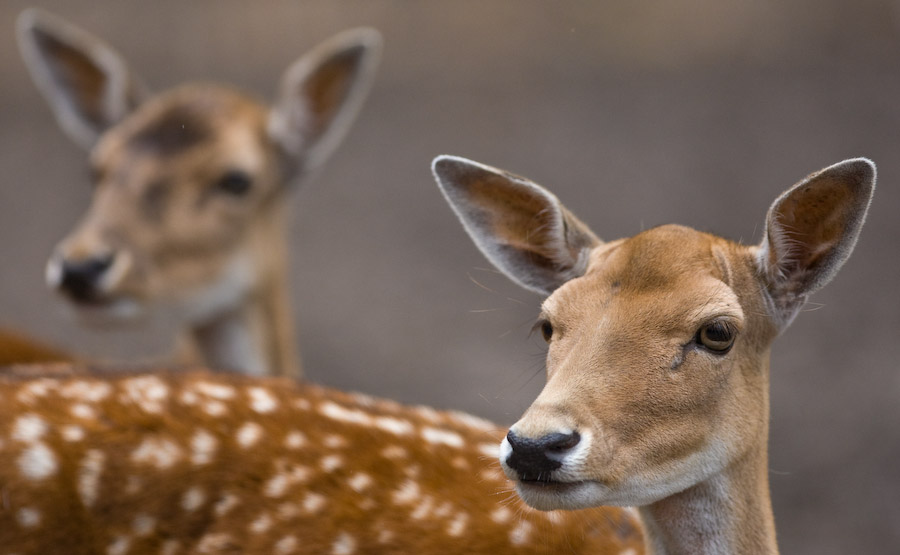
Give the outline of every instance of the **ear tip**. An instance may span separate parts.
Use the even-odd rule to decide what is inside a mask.
[[[432,172],[436,179],[441,183],[453,181],[453,177],[475,173],[490,173],[495,174],[501,172],[495,168],[479,163],[467,158],[453,155],[438,155],[432,162],[431,166]]]
[[[874,187],[877,177],[877,168],[874,162],[870,159],[862,157],[845,160],[831,167],[838,170],[849,178],[858,186],[870,189]]]
[[[342,31],[333,37],[333,42],[339,45],[338,50],[351,50],[358,49],[361,53],[378,54],[382,49],[384,41],[382,33],[376,29],[371,27],[358,27]]]

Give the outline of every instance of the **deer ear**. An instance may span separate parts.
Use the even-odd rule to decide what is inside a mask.
[[[528,289],[547,295],[566,282],[583,274],[586,270],[590,251],[602,243],[588,228],[565,208],[553,194],[529,180],[462,158],[450,156],[439,156],[433,161],[432,169],[439,186],[468,233],[480,250],[495,266],[516,283]]]
[[[282,78],[279,97],[269,116],[268,129],[270,135],[292,160],[294,165],[306,172],[313,170],[323,162],[340,143],[360,109],[373,81],[381,50],[381,35],[374,29],[360,28],[342,32],[321,44],[292,64]]]
[[[876,178],[876,167],[869,159],[859,158],[844,161],[812,174],[781,195],[770,208],[766,220],[765,235],[759,249],[759,265],[778,318],[785,327],[794,317],[809,295],[829,282],[851,254],[864,221],[874,190]]]
[[[72,140],[85,149],[91,148],[103,132],[134,110],[147,96],[147,91],[139,79],[131,71],[121,56],[101,40],[73,25],[44,11],[32,8],[21,12],[17,22],[18,43],[24,60],[34,82],[51,107],[59,125]]]

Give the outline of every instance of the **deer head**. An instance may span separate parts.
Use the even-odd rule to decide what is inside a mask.
[[[865,217],[875,183],[875,166],[866,159],[848,160],[814,173],[781,195],[769,209],[763,243],[750,247],[674,224],[656,227],[629,238],[602,242],[546,189],[526,179],[460,157],[438,157],[432,166],[439,186],[475,243],[491,262],[516,283],[546,296],[537,326],[549,344],[546,385],[531,407],[511,428],[501,447],[500,462],[525,502],[538,509],[575,509],[605,505],[632,505],[651,508],[643,513],[660,551],[707,553],[700,539],[705,534],[728,552],[760,552],[775,550],[765,462],[768,431],[768,360],[771,341],[789,324],[809,295],[827,283],[850,255]],[[673,521],[685,529],[672,531]],[[708,525],[705,533],[692,527]]]

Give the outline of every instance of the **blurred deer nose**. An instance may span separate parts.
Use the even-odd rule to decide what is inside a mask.
[[[98,297],[100,281],[112,265],[114,260],[114,254],[109,254],[101,257],[94,257],[76,261],[66,260],[61,261],[60,273],[58,285],[59,289],[74,300],[81,302],[88,302],[94,300]]]
[[[552,472],[562,466],[562,460],[568,451],[575,447],[580,441],[581,437],[577,432],[565,433],[551,433],[538,438],[530,438],[518,436],[511,429],[506,436],[512,450],[506,460],[506,464],[518,473],[520,480],[549,481]]]

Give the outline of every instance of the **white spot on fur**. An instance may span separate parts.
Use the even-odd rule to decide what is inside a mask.
[[[219,554],[234,547],[232,544],[232,539],[230,535],[225,533],[210,533],[203,536],[198,543],[197,550],[200,553]]]
[[[519,522],[517,526],[510,531],[509,536],[510,544],[517,546],[527,545],[531,534],[532,526],[530,522],[524,520]]]
[[[93,420],[96,416],[94,409],[90,406],[82,403],[75,403],[70,408],[70,412],[74,417],[85,420]]]
[[[506,482],[507,478],[499,469],[491,467],[493,468],[484,469],[480,474],[480,479],[485,480],[500,482]]]
[[[459,512],[455,517],[448,525],[446,530],[447,534],[453,537],[461,537],[466,529],[469,517],[467,513]]]
[[[262,513],[259,517],[250,523],[249,528],[250,531],[257,534],[261,534],[269,530],[273,523],[272,519],[268,513]]]
[[[485,432],[492,432],[498,428],[494,423],[479,417],[469,414],[457,411],[450,411],[448,414],[456,421],[470,428]]]
[[[236,393],[234,388],[232,386],[204,381],[198,381],[193,384],[193,388],[200,393],[206,396],[221,400],[229,400],[235,397]]]
[[[158,469],[163,470],[171,467],[178,462],[182,455],[181,450],[173,441],[165,438],[155,437],[145,438],[139,446],[132,452],[130,457],[133,462],[139,464],[150,464]]]
[[[60,395],[65,398],[70,399],[76,399],[84,402],[95,403],[105,399],[111,394],[112,386],[108,383],[104,382],[82,381],[75,381],[64,385],[60,390]]]
[[[108,546],[106,551],[107,555],[124,555],[130,550],[131,540],[128,536],[117,536],[115,540]]]
[[[384,448],[381,452],[382,456],[389,459],[400,459],[408,457],[408,453],[406,449],[400,446],[396,445],[392,445]]]
[[[214,400],[206,400],[202,405],[202,410],[209,415],[215,417],[221,417],[227,413],[227,406],[220,401]]]
[[[215,504],[213,509],[216,516],[222,517],[238,504],[239,500],[237,496],[228,492]]]
[[[250,398],[250,405],[251,409],[261,414],[269,413],[275,410],[278,406],[278,401],[269,391],[261,387],[250,387],[247,391]]]
[[[394,532],[386,528],[382,528],[379,532],[378,539],[377,541],[382,544],[386,544],[392,541],[394,537]]]
[[[31,443],[39,440],[47,431],[47,424],[41,417],[32,413],[19,416],[13,424],[12,439],[22,442]]]
[[[206,496],[203,490],[197,487],[191,487],[183,494],[181,501],[181,506],[185,511],[192,512],[200,508],[206,500]]]
[[[451,465],[455,468],[462,470],[469,470],[470,466],[469,462],[462,456],[455,456],[451,461]]]
[[[135,404],[148,413],[157,414],[162,413],[164,401],[168,398],[169,392],[168,386],[159,378],[155,376],[142,376],[134,378],[126,379],[121,382],[121,386],[124,390],[120,398],[124,402],[130,402]]]
[[[428,427],[424,427],[421,432],[423,439],[432,444],[441,444],[457,448],[462,448],[464,445],[464,440],[460,435],[453,431]]]
[[[28,404],[32,404],[38,398],[45,397],[50,391],[56,387],[56,382],[49,379],[39,379],[30,382],[22,386],[17,393],[16,397],[19,401]]]
[[[560,512],[556,511],[547,511],[543,513],[547,520],[554,524],[558,525],[564,522],[564,517]]]
[[[375,426],[382,430],[399,436],[403,436],[411,434],[415,428],[409,421],[387,416],[382,416],[374,419]]]
[[[330,401],[325,401],[319,405],[319,410],[322,415],[335,420],[343,422],[365,426],[371,426],[372,422],[372,418],[365,412],[353,409],[348,409]]]
[[[286,555],[294,552],[298,546],[298,541],[296,537],[291,535],[280,539],[274,546],[276,555]]]
[[[446,501],[436,508],[433,513],[435,517],[441,518],[445,518],[449,516],[452,512],[454,506],[448,501]]]
[[[306,399],[298,398],[293,401],[293,406],[298,409],[302,410],[307,411],[311,409],[311,403]]]
[[[70,442],[77,442],[83,440],[85,436],[85,430],[79,426],[75,425],[68,425],[70,426],[65,426],[60,430],[60,434],[65,441]]]
[[[24,528],[32,528],[36,527],[41,523],[42,517],[41,513],[37,509],[29,507],[23,507],[16,512],[16,519],[20,526]]]
[[[434,499],[430,496],[423,496],[414,510],[410,514],[411,518],[415,520],[425,520],[430,516],[434,505]]]
[[[619,553],[619,555],[636,555],[636,551],[632,548],[629,548]]]
[[[287,474],[279,473],[265,483],[263,490],[265,495],[269,497],[281,497],[286,493],[291,483],[290,477]]]
[[[337,449],[345,447],[347,444],[347,440],[342,436],[335,434],[327,434],[323,439],[323,445],[328,448],[333,449]]]
[[[399,505],[410,504],[417,500],[421,495],[421,491],[417,482],[407,479],[393,494],[393,502]]]
[[[360,493],[373,484],[373,480],[371,476],[363,472],[358,472],[348,479],[348,485],[354,490]]]
[[[238,444],[244,449],[251,447],[258,442],[263,434],[263,430],[261,426],[253,422],[249,422],[240,427],[235,436]]]
[[[47,445],[42,442],[37,442],[30,445],[23,451],[18,460],[19,469],[23,477],[32,480],[43,480],[55,474],[58,467],[56,457],[53,452]]]
[[[77,489],[82,502],[86,507],[91,507],[96,500],[98,494],[100,482],[100,477],[105,464],[105,454],[101,451],[97,449],[90,449],[86,453],[80,464],[78,475]]]
[[[336,539],[332,546],[332,555],[352,555],[356,550],[356,541],[352,536],[345,532],[341,532]]]
[[[284,444],[286,448],[291,449],[298,449],[303,447],[307,442],[306,437],[302,432],[296,431],[291,431],[285,438]]]
[[[343,465],[343,458],[338,455],[330,455],[322,458],[320,462],[320,466],[324,472],[331,472],[339,468]]]
[[[316,513],[324,507],[326,503],[326,498],[319,494],[312,492],[308,492],[305,496],[302,502],[302,505],[305,511],[309,513]]]
[[[278,517],[283,520],[289,520],[294,518],[300,514],[300,509],[298,505],[294,503],[290,502],[286,502],[281,504],[277,507]]]
[[[217,448],[218,442],[215,436],[203,429],[199,429],[191,438],[191,462],[195,465],[202,465],[210,463]]]
[[[148,536],[155,530],[157,522],[156,518],[146,514],[139,514],[134,519],[132,523],[132,531],[139,537],[143,537]]]
[[[187,406],[192,406],[196,405],[199,401],[199,396],[192,391],[188,390],[183,390],[179,395],[179,401],[183,404]]]
[[[439,412],[432,408],[422,405],[415,407],[415,410],[418,414],[421,417],[425,420],[430,422],[436,424],[441,422],[441,417]]]
[[[512,515],[511,510],[506,507],[500,507],[491,513],[490,517],[495,523],[499,524],[503,524],[507,523],[510,519]]]
[[[480,443],[478,447],[479,452],[488,457],[492,459],[498,459],[500,454],[500,445],[497,443]]]

